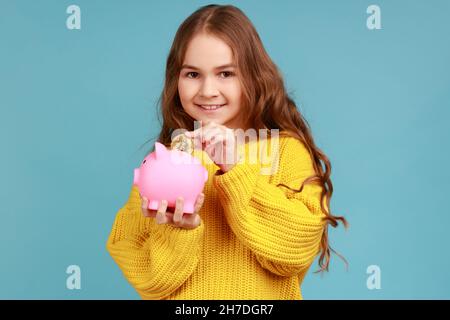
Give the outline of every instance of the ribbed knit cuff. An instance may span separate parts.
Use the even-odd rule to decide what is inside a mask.
[[[196,229],[184,229],[167,224],[157,225],[152,218],[143,218],[140,212],[130,212],[123,208],[115,222],[107,245],[107,249],[122,271],[124,275],[142,297],[149,299],[160,299],[172,293],[183,284],[196,268],[201,250],[204,231],[204,225],[200,224]]]

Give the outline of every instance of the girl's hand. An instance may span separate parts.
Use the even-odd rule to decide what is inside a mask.
[[[201,218],[198,214],[204,202],[204,195],[202,192],[198,197],[195,204],[194,209],[194,213],[190,214],[183,214],[183,207],[184,199],[181,197],[177,198],[175,210],[174,212],[167,211],[167,201],[165,200],[161,201],[158,210],[152,210],[148,209],[148,199],[144,197],[141,198],[141,204],[142,212],[145,217],[151,217],[156,218],[157,224],[165,224],[167,223],[173,226],[186,229],[193,229],[199,226],[202,222]]]
[[[220,167],[221,171],[224,173],[230,170],[239,162],[240,158],[237,148],[237,139],[232,129],[214,122],[209,122],[208,124],[193,131],[183,133],[187,136],[194,139],[194,146],[201,146],[215,164]]]

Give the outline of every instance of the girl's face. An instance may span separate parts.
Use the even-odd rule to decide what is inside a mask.
[[[233,66],[233,57],[231,48],[219,38],[202,33],[193,37],[188,46],[178,80],[178,91],[183,108],[187,114],[198,121],[207,122],[213,121],[219,124],[224,125],[232,129],[241,128],[240,118],[241,86],[238,78],[236,66]]]

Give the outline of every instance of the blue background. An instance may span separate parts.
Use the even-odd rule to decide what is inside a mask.
[[[139,146],[159,133],[156,103],[163,86],[165,59],[179,24],[206,1],[12,1],[0,0],[0,218],[0,299],[139,299],[104,247],[116,212],[125,203],[131,186],[133,170],[152,145]],[[336,255],[332,256],[331,272],[322,277],[311,272],[317,269],[317,262],[313,265],[302,286],[304,299],[450,299],[450,262],[447,231],[450,219],[446,198],[449,192],[449,171],[444,164],[450,162],[449,134],[450,80],[450,1],[384,1],[245,1],[215,2],[235,4],[245,12],[255,25],[267,50],[284,75],[287,88],[310,124],[317,144],[329,157],[333,166],[332,177],[335,189],[331,203],[334,214],[344,214],[350,222],[350,229],[330,230],[332,246],[350,262],[349,271]],[[373,3],[381,7],[382,30],[370,30],[366,27],[367,7]],[[71,3],[81,7],[81,30],[66,29],[67,8]],[[68,290],[66,268],[73,264],[81,267],[81,290]],[[366,284],[370,264],[381,268],[381,290],[369,290]]]

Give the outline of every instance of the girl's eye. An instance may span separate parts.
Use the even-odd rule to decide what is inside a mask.
[[[225,71],[220,73],[223,74],[225,78],[232,77],[230,76],[234,75],[234,73],[230,71]]]
[[[186,76],[189,78],[195,78],[195,76],[193,77],[189,76],[192,74],[196,75],[198,73],[194,72],[190,72],[186,73]]]

